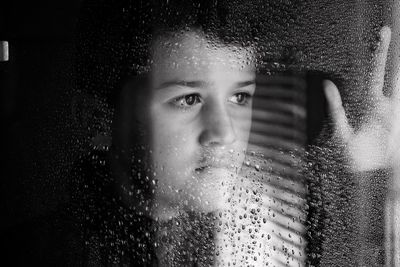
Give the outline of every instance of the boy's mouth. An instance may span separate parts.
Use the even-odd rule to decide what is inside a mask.
[[[198,172],[203,172],[204,170],[210,168],[207,166],[203,166],[201,167],[195,168],[195,171]]]
[[[196,166],[195,171],[200,173],[208,170],[215,169],[230,169],[230,167],[234,167],[235,163],[231,160],[223,159],[214,159],[212,160],[202,160],[199,165],[199,167],[197,167]]]
[[[236,172],[240,169],[243,162],[236,154],[231,152],[225,151],[203,150],[200,156],[196,161],[196,163],[194,167],[194,171],[199,174],[200,174],[218,169],[224,169],[232,172]]]

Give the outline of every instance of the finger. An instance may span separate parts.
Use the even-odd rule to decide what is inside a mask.
[[[392,98],[394,102],[396,105],[400,105],[400,34],[395,34],[397,35],[393,35],[391,54],[392,60],[393,58],[392,67],[392,85],[391,83],[392,89]]]
[[[388,145],[387,157],[393,161],[393,164],[397,160],[399,159],[400,153],[400,141],[399,143],[400,137],[400,101],[396,99],[395,99],[392,104],[393,104],[392,110],[393,114],[392,128],[389,136]]]
[[[348,122],[342,103],[342,100],[339,92],[336,86],[333,82],[329,80],[324,80],[324,90],[327,100],[329,108],[329,111],[333,119],[335,133],[344,143],[348,143],[353,133],[352,129]]]
[[[380,39],[377,50],[374,56],[374,59],[371,79],[370,84],[371,82],[371,92],[375,98],[375,100],[380,100],[383,96],[383,91],[385,72],[386,65],[388,52],[391,36],[391,31],[389,27],[385,26],[380,30]]]
[[[399,63],[396,70],[394,70],[393,87],[392,98],[395,105],[400,105],[400,63]],[[400,47],[396,48],[399,49],[400,49]]]

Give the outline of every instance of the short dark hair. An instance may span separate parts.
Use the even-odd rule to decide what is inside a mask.
[[[238,20],[234,5],[227,0],[124,0],[116,2],[109,0],[89,0],[83,3],[77,29],[76,50],[77,90],[105,99],[110,106],[114,107],[124,81],[127,77],[137,75],[148,71],[150,61],[149,56],[150,47],[154,38],[164,34],[194,29],[203,31],[209,38],[217,38],[219,42],[244,45],[252,41],[257,34],[257,23],[246,23],[242,18],[247,16],[242,14]]]

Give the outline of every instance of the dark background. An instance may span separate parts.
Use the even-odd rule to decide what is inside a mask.
[[[72,59],[73,45],[73,36],[81,1],[6,1],[1,4],[0,40],[8,40],[10,57],[8,62],[0,62],[1,78],[1,100],[2,150],[1,197],[2,214],[1,229],[7,229],[55,208],[59,200],[63,202],[65,171],[69,165],[67,153],[71,151],[71,141],[67,118],[70,100],[68,96],[68,91],[73,84],[73,63]]]
[[[74,81],[73,50],[74,33],[80,7],[81,1],[67,1],[2,1],[0,11],[0,39],[9,41],[9,61],[0,63],[0,84],[1,100],[0,115],[2,136],[0,205],[1,215],[0,232],[1,262],[2,266],[18,266],[35,265],[44,266],[65,265],[74,266],[73,259],[77,258],[76,251],[70,247],[68,239],[75,239],[65,233],[73,232],[69,223],[60,215],[69,199],[66,188],[68,176],[77,153],[77,144],[71,124],[70,117],[71,90]]]

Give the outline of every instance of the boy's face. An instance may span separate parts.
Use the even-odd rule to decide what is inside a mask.
[[[247,49],[211,43],[201,35],[191,32],[173,38],[160,40],[154,45],[153,59],[154,63],[151,78],[152,97],[150,107],[152,138],[152,158],[158,184],[155,189],[156,216],[168,218],[179,208],[207,212],[224,209],[228,197],[227,186],[233,182],[242,165],[248,140],[251,123],[252,97],[255,89],[255,74],[251,51]]]

